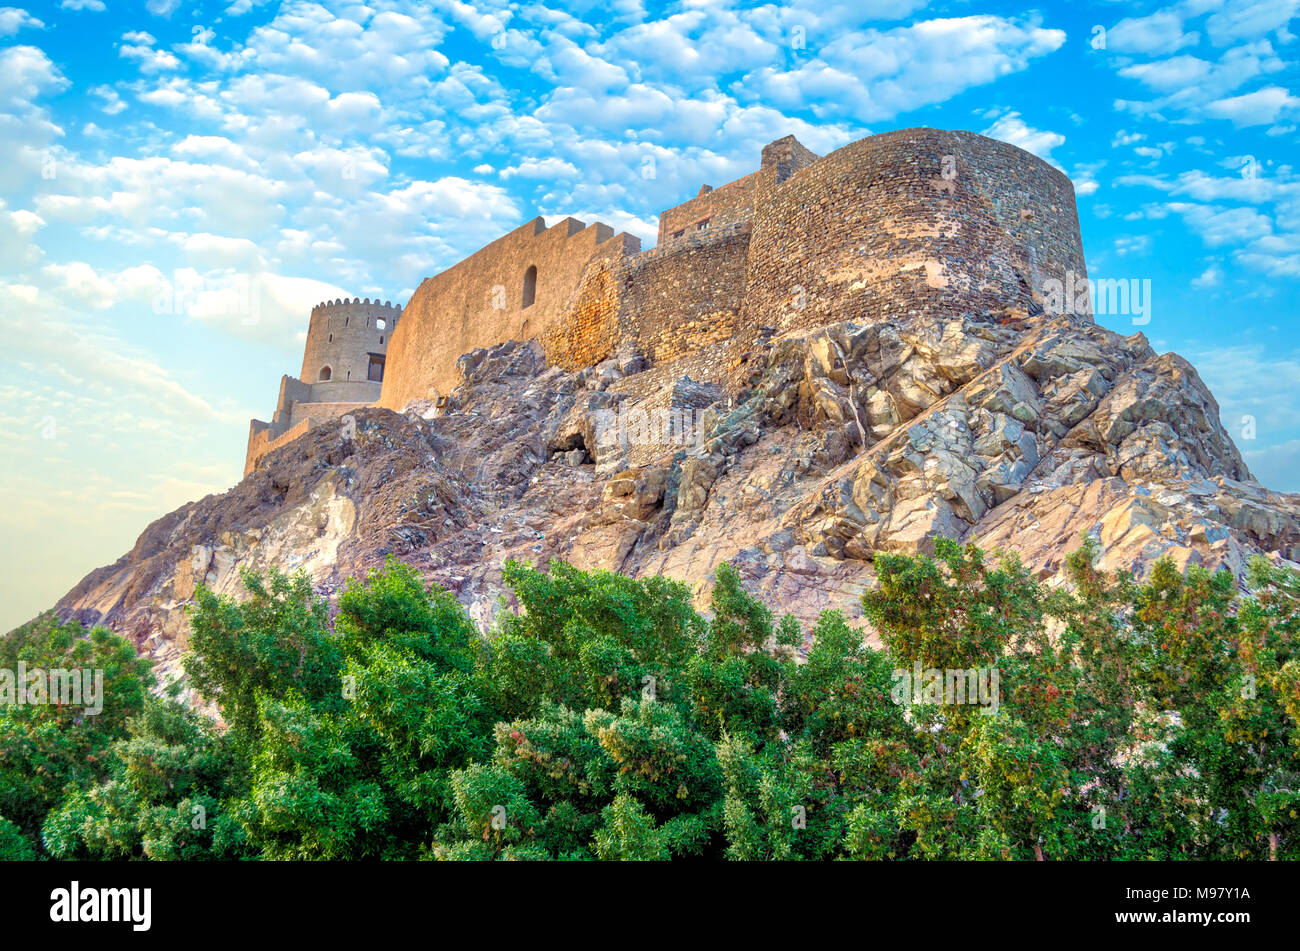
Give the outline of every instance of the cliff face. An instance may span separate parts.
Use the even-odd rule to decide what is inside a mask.
[[[1014,552],[1043,577],[1055,577],[1084,532],[1100,538],[1106,566],[1143,570],[1161,555],[1242,574],[1251,554],[1300,561],[1300,496],[1270,492],[1254,481],[1218,417],[1218,407],[1192,366],[1174,354],[1156,355],[1140,334],[1124,338],[1083,318],[1017,319],[992,312],[845,322],[778,335],[768,330],[746,352],[721,343],[691,358],[652,366],[630,353],[574,373],[546,365],[536,344],[507,343],[461,357],[458,384],[441,407],[415,401],[401,414],[375,407],[323,426],[271,454],[232,491],[191,503],[152,524],[124,558],[91,574],[57,604],[58,614],[116,627],[174,672],[186,641],[184,608],[197,583],[238,595],[240,567],[305,569],[325,595],[392,552],[450,591],[485,625],[500,607],[501,567],[507,558],[542,563],[553,558],[635,574],[662,573],[706,587],[716,565],[728,559],[770,604],[808,620],[827,607],[859,619],[858,596],[871,581],[875,551],[927,551],[940,534]],[[705,365],[711,382],[690,378]]]

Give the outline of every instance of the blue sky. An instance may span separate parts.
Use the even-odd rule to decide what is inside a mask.
[[[1296,0],[1192,0],[1182,3],[1074,3],[1049,6],[924,0],[646,3],[636,0],[525,3],[50,0],[0,8],[0,432],[6,448],[0,474],[0,630],[48,606],[88,570],[119,557],[153,517],[239,480],[249,417],[270,413],[281,373],[298,371],[308,310],[318,300],[347,295],[406,301],[417,283],[536,214],[600,219],[654,243],[657,211],[754,169],[762,144],[791,132],[820,154],[870,133],[921,125],[977,131],[1015,143],[1059,165],[1076,183],[1089,275],[1151,281],[1151,321],[1138,329],[1124,316],[1102,321],[1192,359],[1218,396],[1226,423],[1259,479],[1274,488],[1300,491],[1300,326],[1300,178],[1294,165],[1300,109]]]

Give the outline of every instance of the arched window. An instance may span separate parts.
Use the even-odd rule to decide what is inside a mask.
[[[329,381],[331,378],[332,372],[331,367],[325,366],[321,368],[319,375],[319,381]]]
[[[521,308],[526,308],[530,306],[534,303],[536,294],[537,270],[535,265],[528,268],[524,276],[522,293]]]

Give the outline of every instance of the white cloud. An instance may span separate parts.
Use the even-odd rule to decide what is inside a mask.
[[[710,85],[716,76],[775,63],[783,52],[779,44],[761,34],[737,12],[720,5],[703,5],[664,17],[631,26],[595,47],[606,59],[630,64],[643,78],[665,80],[677,86],[701,82]],[[561,83],[577,82],[582,73],[564,69],[562,61],[554,61]],[[619,67],[607,65],[603,68],[622,71]]]
[[[44,28],[44,23],[24,10],[11,7],[0,7],[0,38],[14,35],[24,28],[32,28],[39,29]]]
[[[1283,87],[1270,86],[1254,92],[1234,97],[1217,100],[1206,105],[1206,113],[1211,117],[1228,119],[1237,127],[1275,123],[1282,115],[1295,114],[1300,108],[1300,98],[1293,96]]]
[[[1225,46],[1244,38],[1261,36],[1276,31],[1283,34],[1288,23],[1300,10],[1300,0],[1228,0],[1219,11],[1207,18],[1206,29],[1211,41],[1215,46]]]
[[[107,85],[100,85],[91,88],[89,92],[103,101],[102,110],[107,115],[115,115],[125,110],[127,106],[116,91]]]
[[[1216,264],[1211,264],[1197,277],[1192,280],[1192,286],[1201,289],[1206,289],[1216,287],[1222,283],[1223,277],[1223,271],[1220,265]]]
[[[1210,72],[1212,66],[1209,62],[1190,55],[1179,55],[1160,60],[1128,66],[1119,71],[1119,75],[1138,80],[1154,90],[1165,92],[1185,87],[1203,80]]]
[[[149,33],[141,31],[133,31],[122,35],[123,42],[119,47],[120,58],[136,61],[142,74],[149,74],[178,69],[180,62],[172,53],[155,48],[156,39]]]
[[[378,11],[360,5],[343,8],[336,14],[316,3],[294,2],[285,4],[272,22],[254,29],[243,50],[244,65],[260,72],[276,72],[316,80],[338,90],[351,91],[387,87],[396,95],[395,85],[409,84],[411,96],[417,94],[431,76],[445,72],[450,61],[439,49],[448,28],[433,12],[412,5],[408,12]]]
[[[1172,10],[1165,10],[1147,16],[1124,19],[1108,29],[1106,35],[1106,50],[1115,52],[1166,55],[1196,44],[1200,34],[1184,32],[1182,16]]]
[[[1228,208],[1179,202],[1172,202],[1167,206],[1169,210],[1178,213],[1206,244],[1213,247],[1228,244],[1240,244],[1272,234],[1272,219],[1252,208],[1236,207]]]
[[[561,178],[568,178],[578,174],[577,167],[566,161],[553,157],[549,157],[542,159],[527,159],[517,165],[502,169],[500,175],[504,180],[516,176],[524,178],[542,178],[551,180]]]
[[[1065,32],[1041,27],[1035,19],[1022,22],[988,15],[946,19],[933,19],[885,31],[871,30],[843,35],[819,50],[817,58],[796,69],[761,68],[747,75],[740,85],[749,95],[780,107],[807,108],[820,117],[851,116],[863,121],[883,120],[948,99],[965,90],[1025,69],[1031,61],[1057,50],[1065,42]]]
[[[47,91],[60,91],[69,84],[41,48],[23,45],[0,49],[0,104],[18,108],[30,106],[32,100]]]
[[[1065,143],[1065,137],[1059,133],[1031,128],[1023,120],[1019,112],[1009,111],[1001,115],[981,134],[1007,142],[1046,160],[1051,160],[1051,150]]]

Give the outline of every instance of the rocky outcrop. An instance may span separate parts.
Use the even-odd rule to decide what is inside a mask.
[[[1243,574],[1250,555],[1300,561],[1300,496],[1271,492],[1255,482],[1220,421],[1217,404],[1191,365],[1174,354],[1156,355],[1142,335],[1122,337],[1081,318],[1043,319],[1003,312],[830,324],[781,337],[766,331],[743,353],[723,346],[695,360],[650,366],[630,352],[573,374],[545,364],[536,346],[512,342],[461,357],[458,386],[438,403],[412,403],[403,414],[366,408],[272,453],[234,490],[183,507],[150,526],[127,556],[87,577],[57,605],[60,614],[116,626],[173,671],[186,639],[184,608],[198,582],[237,595],[240,568],[304,569],[324,595],[394,553],[455,594],[485,626],[502,606],[501,569],[507,558],[542,563],[552,558],[634,574],[663,573],[705,588],[720,561],[731,561],[769,602],[808,621],[830,606],[857,618],[876,552],[929,552],[940,535],[1015,552],[1043,578],[1059,578],[1063,559],[1086,532],[1100,539],[1106,565],[1142,572],[1160,556]]]

